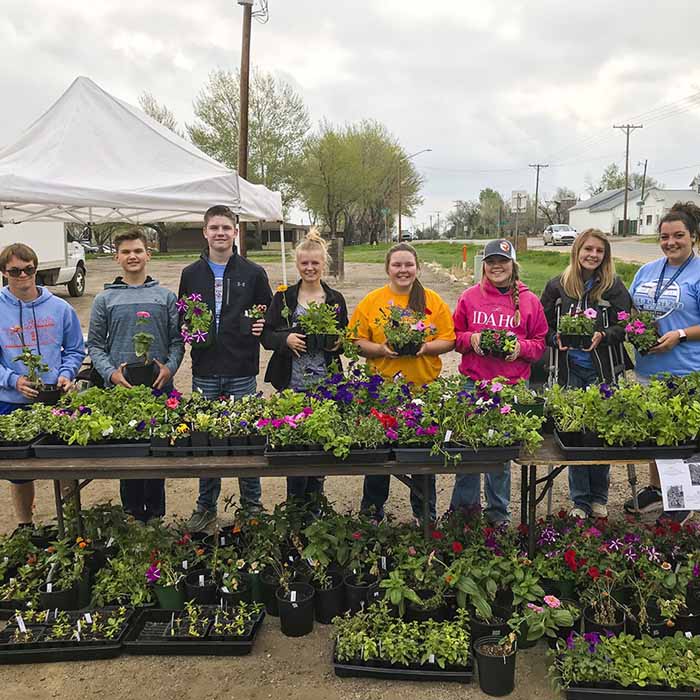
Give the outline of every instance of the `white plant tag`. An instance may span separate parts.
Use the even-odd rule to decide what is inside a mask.
[[[296,609],[298,608],[298,604],[296,603],[292,603],[292,607]]]
[[[444,441],[445,443],[450,442],[452,435],[452,430],[448,429],[445,434]]]
[[[51,584],[50,582],[46,584],[46,591],[47,593],[51,593],[52,591],[52,582]]]
[[[226,539],[223,535],[220,539],[220,542],[221,546],[225,546]]]
[[[228,594],[229,592],[229,591],[228,587],[224,586],[221,589],[223,592]]]
[[[387,569],[387,561],[385,556],[382,556],[381,559],[381,568],[386,571]]]
[[[693,635],[692,632],[688,631],[686,631],[685,634],[686,638],[691,639],[692,639]]]
[[[205,584],[204,580],[204,576],[205,575],[201,574],[199,576],[199,586],[204,586]]]
[[[27,632],[27,629],[23,619],[21,615],[16,616],[16,622],[20,632],[25,633]]]
[[[290,601],[293,603],[295,603],[297,598],[297,593],[295,590],[291,590],[293,591],[290,591]]]
[[[106,545],[107,548],[111,547],[114,542],[114,538],[112,537],[110,537]]]
[[[98,539],[101,539],[101,528],[99,527],[98,526],[97,531]]]
[[[86,612],[84,617],[86,622],[89,624],[92,624],[93,622],[91,615],[89,612]]]
[[[81,628],[81,623],[79,619],[77,622],[77,630],[78,634],[80,634]]]
[[[185,570],[189,569],[188,568],[188,564],[187,560],[183,560],[182,564],[182,568]]]
[[[429,663],[434,664],[435,662],[435,656],[434,654],[430,654],[429,659]]]
[[[291,555],[289,555],[288,558],[289,561],[293,563],[294,561],[294,557]]]
[[[492,438],[494,434],[494,430],[493,429],[489,429],[487,433],[489,438]]]
[[[227,572],[225,573],[224,573],[222,578],[225,580],[226,579],[229,577],[229,573]]]

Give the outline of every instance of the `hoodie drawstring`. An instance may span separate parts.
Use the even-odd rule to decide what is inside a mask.
[[[39,331],[35,311],[35,306],[33,303],[31,306],[34,324],[37,349],[37,354],[41,356],[41,350],[39,336]],[[23,323],[23,305],[20,300],[19,309],[19,318],[20,338],[23,346],[27,346],[24,334]]]

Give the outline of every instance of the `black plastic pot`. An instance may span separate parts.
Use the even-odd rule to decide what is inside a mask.
[[[299,637],[307,635],[313,630],[314,620],[314,588],[308,584],[300,583],[291,583],[287,592],[280,587],[276,592],[282,634],[291,637]]]
[[[250,586],[247,581],[243,580],[237,590],[222,590],[226,588],[225,581],[219,591],[219,598],[224,602],[226,606],[235,606],[242,602],[247,603],[252,602],[252,595]]]
[[[315,586],[314,608],[316,621],[322,624],[330,624],[334,617],[341,615],[345,612],[345,590],[341,574],[329,574],[332,580],[331,588],[327,589],[320,589]]]
[[[471,637],[473,641],[485,636],[494,636],[500,639],[510,631],[507,622],[510,616],[511,611],[493,606],[493,622],[486,622],[477,618],[472,610],[471,616]]]
[[[426,608],[409,601],[407,604],[405,618],[408,621],[416,621],[421,622],[429,620],[444,621],[446,612],[444,603],[432,608]],[[423,600],[428,600],[434,596],[434,591],[426,590],[418,590],[417,595]]]
[[[185,599],[194,601],[199,604],[209,605],[217,603],[217,585],[212,579],[209,572],[205,571],[193,571],[185,577]]]
[[[253,325],[256,320],[251,317],[245,316],[241,316],[240,321],[240,333],[243,335],[252,335],[252,331]]]
[[[196,430],[190,434],[190,446],[194,448],[199,448],[195,454],[198,456],[210,454],[208,450],[202,449],[209,447],[209,434],[205,431]]]
[[[306,353],[311,354],[317,353],[323,351],[325,343],[325,334],[306,334],[304,341],[306,345]]]
[[[264,603],[267,614],[275,617],[279,617],[279,612],[278,601],[276,596],[276,592],[280,585],[279,577],[274,572],[264,571],[260,576],[260,582],[262,601]]]
[[[643,628],[633,619],[627,618],[626,632],[640,639],[642,634],[646,634],[653,638],[659,638],[673,635],[676,630],[675,626],[670,627],[666,625],[666,620],[661,618],[660,612],[657,607],[651,605],[647,607],[647,621]],[[633,610],[635,617],[639,614],[639,610],[636,606]]]
[[[345,590],[346,606],[353,614],[358,612],[367,605],[369,589],[375,584],[377,580],[375,576],[364,576],[361,584],[357,584],[357,578],[355,574],[350,574],[343,579]]]
[[[155,367],[154,363],[145,364],[141,361],[127,364],[123,371],[124,376],[131,385],[136,386],[140,385],[145,386],[152,386],[156,376]]]
[[[393,348],[396,353],[400,356],[415,356],[420,349],[423,343],[407,343],[407,344]]]
[[[338,341],[340,335],[336,334],[324,334],[323,337],[323,345],[322,349],[326,352],[331,352]]]
[[[55,609],[62,610],[76,610],[78,607],[78,586],[76,585],[69,589],[65,590],[53,590],[49,593],[46,589],[46,584],[41,586],[39,594],[39,601],[40,609],[44,610],[47,609],[51,610]]]
[[[694,580],[689,583],[686,590],[686,604],[689,611],[695,615],[700,614],[700,581],[696,581]]]
[[[477,639],[474,644],[474,652],[477,663],[480,689],[489,696],[504,696],[509,694],[514,690],[516,661],[516,649],[508,656],[495,656],[483,654],[481,650],[483,646],[498,644],[501,638],[500,636],[486,636]]]
[[[620,621],[610,625],[606,625],[595,622],[593,618],[592,612],[588,607],[583,609],[584,628],[585,632],[592,632],[605,633],[607,630],[616,635],[623,633],[625,624],[623,615]]]
[[[560,341],[562,346],[571,348],[582,349],[589,348],[593,341],[592,335],[574,334],[570,334],[560,333]]]
[[[484,355],[490,357],[497,359],[504,359],[508,357],[511,353],[499,350],[484,350]]]
[[[36,401],[48,405],[54,405],[58,403],[64,392],[55,384],[44,384],[38,391]]]
[[[544,416],[545,399],[541,397],[537,397],[533,399],[534,403],[530,404],[525,404],[515,403],[511,404],[512,409],[517,413],[534,415],[535,416]]]
[[[604,445],[604,441],[595,433],[590,431],[584,431],[581,435],[581,445],[584,447],[599,447]]]

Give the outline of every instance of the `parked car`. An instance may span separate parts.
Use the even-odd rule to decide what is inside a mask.
[[[573,244],[578,234],[577,230],[568,224],[556,224],[545,227],[543,234],[543,242],[545,246],[549,244],[556,245],[568,245]]]
[[[409,231],[403,231],[401,234],[401,241],[404,242],[409,242],[413,241],[413,234]]]

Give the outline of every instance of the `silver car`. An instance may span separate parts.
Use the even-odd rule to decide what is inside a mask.
[[[543,234],[543,242],[545,246],[549,244],[556,245],[569,245],[573,244],[578,234],[576,229],[567,224],[554,224],[545,228]]]

